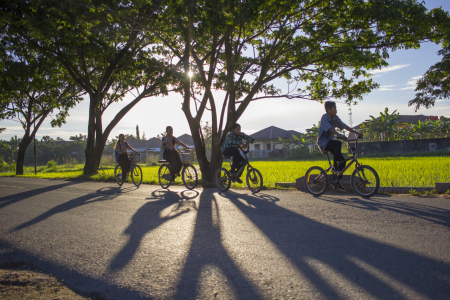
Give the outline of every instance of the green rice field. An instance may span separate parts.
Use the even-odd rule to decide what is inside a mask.
[[[450,157],[441,156],[437,157],[398,157],[376,158],[363,158],[359,160],[362,164],[371,166],[378,172],[382,186],[409,187],[434,187],[435,182],[450,182]],[[298,178],[304,175],[307,169],[312,166],[316,165],[326,168],[328,164],[327,160],[319,160],[315,161],[257,161],[251,162],[252,166],[260,170],[263,176],[265,188],[275,188],[275,182],[293,182]],[[77,165],[73,166],[58,166],[50,169],[45,167],[39,167],[37,175],[34,175],[34,168],[28,167],[25,168],[25,177],[48,178],[82,178],[89,179],[82,175],[83,165]],[[157,177],[159,166],[148,166],[142,165],[143,175],[143,183],[152,184],[159,184]],[[106,167],[97,174],[90,177],[91,180],[100,180],[113,181],[113,167]],[[233,183],[232,187],[239,188],[245,187],[245,179],[246,171],[241,178],[244,182],[244,184]],[[8,172],[1,172],[0,176],[14,176],[14,173]],[[353,170],[353,166],[345,173],[349,176]],[[224,167],[229,168],[228,163],[224,163]],[[176,184],[182,184],[178,178]]]

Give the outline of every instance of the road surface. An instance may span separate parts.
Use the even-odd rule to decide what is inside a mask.
[[[106,299],[403,299],[450,299],[450,199],[403,196],[376,196],[367,200],[353,195],[327,194],[317,199],[303,192],[273,190],[252,194],[247,190],[235,190],[220,194],[217,189],[200,189],[190,192],[179,186],[164,191],[159,186],[142,185],[139,189],[128,183],[120,188],[113,183],[2,177],[0,181],[0,262],[26,261],[61,279],[71,287],[86,293],[96,292]]]

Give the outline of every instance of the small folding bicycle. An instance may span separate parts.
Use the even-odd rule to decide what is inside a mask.
[[[249,162],[247,155],[249,152],[249,148],[245,152],[240,146],[239,148],[243,154],[245,160],[239,169],[237,173],[238,178],[243,172],[247,165],[247,169],[246,182],[248,187],[253,193],[257,193],[262,189],[263,183],[263,178],[261,174],[257,169],[252,167]],[[227,191],[230,188],[232,180],[230,172],[232,164],[232,158],[224,155],[222,159],[228,159],[230,166],[230,171],[224,168],[220,168],[216,170],[215,177],[215,182],[218,189],[223,192]]]
[[[326,192],[330,183],[334,186],[338,184],[342,174],[355,162],[355,169],[351,176],[351,185],[353,190],[362,197],[367,198],[376,194],[380,185],[379,177],[376,171],[371,167],[366,165],[362,165],[359,163],[355,154],[355,150],[357,146],[358,139],[354,140],[347,140],[348,146],[352,153],[350,157],[345,160],[345,162],[350,161],[342,171],[328,175],[326,174],[333,168],[327,151],[321,152],[327,155],[329,167],[325,170],[318,166],[314,166],[307,170],[304,178],[305,186],[308,192],[315,196],[320,196]],[[351,145],[350,142],[354,142],[355,143]]]
[[[131,174],[131,177],[132,181],[135,185],[135,186],[139,187],[142,182],[143,178],[141,167],[136,163],[140,161],[140,153],[138,152],[136,153],[126,153],[129,157],[130,163],[130,168],[128,173],[127,176]],[[127,180],[122,180],[122,171],[121,167],[118,163],[115,168],[114,173],[116,181],[119,185],[121,185]]]
[[[186,149],[183,151],[179,151],[180,156],[183,166],[181,171],[182,179],[183,183],[187,189],[192,190],[197,186],[198,182],[198,176],[196,168],[186,160],[188,155],[191,154],[188,152],[192,149]],[[170,166],[165,159],[157,161],[163,165],[161,165],[158,172],[158,176],[159,182],[162,188],[167,189],[171,184],[175,180],[170,178]]]

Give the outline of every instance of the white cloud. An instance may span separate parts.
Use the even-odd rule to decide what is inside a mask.
[[[380,86],[379,90],[382,91],[386,91],[395,90],[393,87],[397,86],[395,85],[383,85],[385,86]]]
[[[411,64],[404,64],[400,65],[396,65],[380,69],[381,70],[371,70],[369,71],[372,75],[381,73],[385,73],[388,72],[393,71],[404,68],[409,66]]]
[[[400,90],[413,90],[417,87],[413,86],[408,86],[406,87],[398,89]]]

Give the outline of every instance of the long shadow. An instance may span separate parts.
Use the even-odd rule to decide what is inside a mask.
[[[71,182],[67,182],[60,184],[54,185],[36,189],[31,190],[6,196],[0,198],[0,209],[7,206],[12,204],[26,199],[32,197],[37,196],[37,195],[49,192],[66,187],[77,184],[82,183],[82,181],[69,181]]]
[[[42,214],[36,217],[29,221],[17,226],[10,231],[12,232],[17,231],[33,225],[43,221],[56,214],[65,212],[78,207],[96,202],[110,200],[112,199],[111,196],[116,196],[121,193],[117,193],[118,187],[112,187],[110,188],[105,188],[99,189],[96,193],[86,194],[68,201],[56,206]]]
[[[311,264],[311,259],[325,264],[339,274],[368,293],[380,299],[415,298],[411,295],[407,297],[390,283],[400,283],[423,296],[433,299],[446,299],[450,294],[450,264],[440,261],[338,229],[308,218],[276,205],[276,201],[269,201],[260,195],[240,194],[233,192],[228,192],[224,195],[241,210],[291,261],[299,270],[305,274],[320,291],[325,298],[340,298],[335,289]],[[244,205],[238,198],[245,200],[250,206]],[[443,218],[444,223],[450,220]],[[442,238],[448,239],[450,235]]]
[[[188,212],[192,208],[196,209],[195,203],[186,204],[186,201],[196,197],[199,193],[194,191],[189,193],[183,192],[179,194],[168,190],[158,190],[152,192],[152,197],[147,199],[156,201],[147,202],[133,215],[131,223],[123,233],[129,236],[127,244],[116,255],[113,259],[109,267],[110,271],[117,271],[123,268],[128,264],[135,254],[140,244],[143,237],[149,232],[155,229],[171,219],[178,217],[181,214]],[[161,211],[175,204],[173,213],[166,217],[161,218],[160,213]]]
[[[347,198],[341,198],[322,196],[320,200],[342,205],[373,211],[386,210],[397,213],[415,217],[432,222],[439,225],[450,227],[450,211],[445,209],[433,207],[428,205],[393,200],[392,198],[388,199],[384,197],[379,197],[367,199],[357,197]]]
[[[220,224],[220,214],[214,195],[215,189],[204,189],[200,196],[198,212],[194,232],[193,238],[187,259],[177,287],[177,293],[174,299],[198,299],[199,287],[199,279],[204,268],[213,266],[220,270],[226,278],[228,283],[232,285],[239,298],[248,299],[258,299],[262,296],[257,294],[251,283],[247,281],[225,249],[221,241]]]
[[[106,280],[88,276],[75,270],[72,268],[68,268],[55,262],[55,260],[46,260],[41,257],[33,255],[26,251],[16,248],[8,242],[2,241],[0,239],[0,265],[7,264],[23,265],[26,266],[30,263],[35,267],[48,274],[51,274],[61,280],[67,285],[83,295],[95,299],[142,299],[142,293],[137,291],[133,291],[127,288],[123,288],[111,283]],[[145,299],[152,299],[151,296],[146,295]]]

